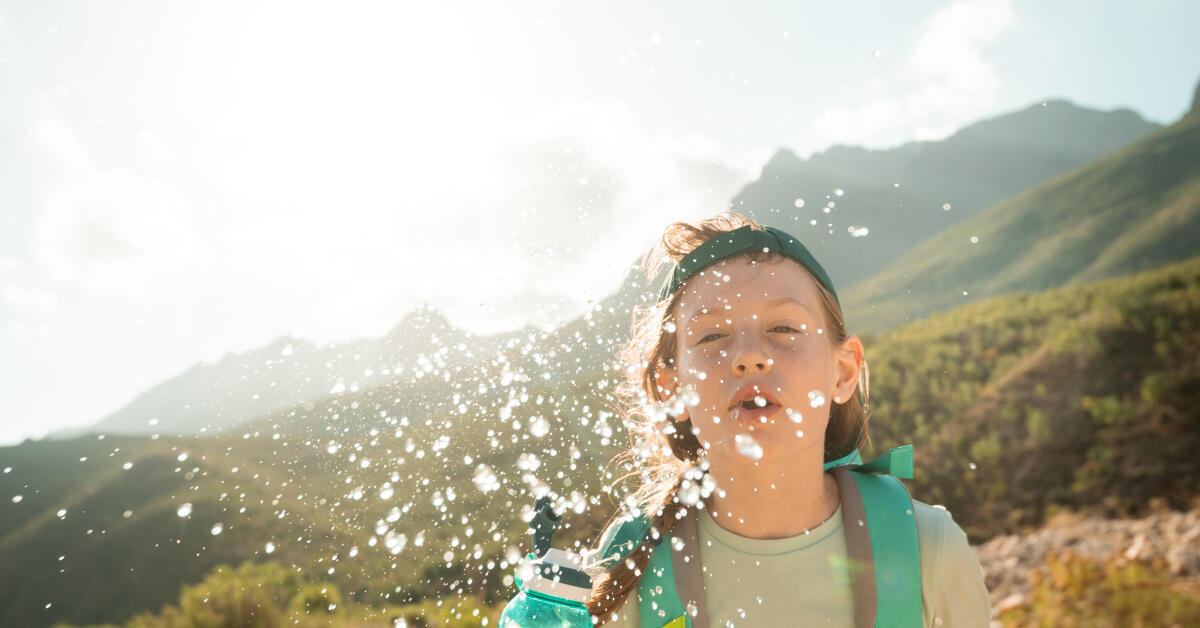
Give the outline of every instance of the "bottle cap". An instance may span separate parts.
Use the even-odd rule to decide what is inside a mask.
[[[592,584],[591,579],[582,569],[582,561],[577,554],[551,548],[539,558],[531,554],[527,557],[527,561],[521,570],[521,583],[524,589],[580,603],[586,603],[590,597]]]

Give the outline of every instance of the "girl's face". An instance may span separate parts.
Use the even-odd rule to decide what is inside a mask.
[[[818,287],[809,273],[790,258],[777,263],[754,263],[742,257],[716,263],[686,282],[676,312],[677,359],[674,368],[661,366],[657,377],[666,397],[689,388],[698,393],[684,395],[689,417],[713,465],[744,465],[782,461],[809,447],[823,453],[825,431],[832,403],[849,399],[857,383],[861,342],[851,336],[839,347],[832,346],[823,318]]]

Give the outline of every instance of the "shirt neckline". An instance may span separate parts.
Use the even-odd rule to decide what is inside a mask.
[[[725,529],[719,525],[708,508],[702,509],[703,513],[698,516],[698,534],[701,540],[711,540],[722,544],[738,552],[755,555],[775,555],[797,551],[813,545],[841,530],[843,526],[842,507],[840,503],[830,517],[816,527],[795,536],[775,539],[758,539],[742,536]]]

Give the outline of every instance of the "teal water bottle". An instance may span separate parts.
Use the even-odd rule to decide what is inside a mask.
[[[552,548],[551,541],[561,517],[554,514],[547,496],[537,500],[535,516],[529,524],[534,533],[533,552],[527,556],[516,577],[519,594],[508,603],[499,619],[499,628],[589,628],[593,625],[586,604],[591,592],[591,580],[582,569],[581,559],[576,554]]]

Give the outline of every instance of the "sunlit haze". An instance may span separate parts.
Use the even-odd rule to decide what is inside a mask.
[[[1200,10],[1193,2],[1149,2],[1096,11],[1095,3],[965,0],[960,2],[856,3],[780,2],[752,9],[736,3],[363,3],[0,2],[0,387],[0,443],[97,421],[148,388],[194,364],[263,345],[285,334],[322,343],[382,335],[412,309],[430,303],[461,328],[481,333],[568,321],[617,288],[632,262],[669,221],[715,214],[782,147],[806,156],[838,143],[882,148],[917,139],[939,139],[972,122],[1056,97],[1099,109],[1129,108],[1156,122],[1172,122],[1189,106],[1200,54],[1193,32]]]

